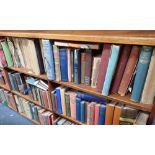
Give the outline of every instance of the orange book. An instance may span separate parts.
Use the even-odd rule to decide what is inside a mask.
[[[107,104],[106,107],[106,114],[105,121],[105,125],[112,125],[113,124],[113,120],[115,105],[115,103],[111,103],[113,104]]]
[[[96,104],[95,107],[95,114],[94,118],[95,116],[94,121],[94,125],[98,125],[99,116],[99,112],[100,104]]]
[[[115,106],[113,120],[113,125],[119,125],[121,113],[123,106],[122,104],[119,104]]]

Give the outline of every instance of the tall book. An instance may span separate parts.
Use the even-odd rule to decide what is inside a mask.
[[[79,84],[81,83],[81,64],[80,53],[80,49],[74,49],[74,83]]]
[[[84,83],[85,79],[85,74],[86,68],[85,70],[86,66],[86,54],[87,53],[83,52],[81,54],[81,83],[85,84]]]
[[[111,55],[110,56],[108,65],[106,74],[104,83],[102,91],[102,95],[108,96],[109,94],[111,83],[115,72],[115,68],[116,68],[119,55],[120,49],[120,45],[112,45]]]
[[[98,125],[99,120],[99,116],[100,104],[96,104],[95,107],[95,112],[94,116],[95,114],[94,119],[94,125]]]
[[[90,125],[93,125],[94,124],[95,112],[95,107],[96,103],[95,102],[91,102],[90,111]]]
[[[80,108],[81,103],[80,105],[81,99],[77,97],[76,98],[76,120],[81,121],[81,106]]]
[[[107,104],[106,107],[105,122],[105,125],[112,125],[113,124],[113,120],[115,105],[115,103],[111,103],[113,104]]]
[[[69,47],[67,50],[67,58],[68,62],[67,60],[68,64],[67,67],[68,65],[68,81],[71,82],[72,80],[72,75],[71,62],[71,49]]]
[[[122,48],[119,61],[117,67],[114,78],[111,90],[113,94],[114,93],[118,93],[118,90],[123,76],[123,72],[124,73],[127,62],[130,55],[131,50],[132,46],[130,45],[126,45]]]
[[[7,66],[7,62],[6,61],[5,56],[2,49],[1,44],[0,45],[0,67],[2,68]]]
[[[56,88],[57,101],[58,113],[62,114],[62,107],[61,98],[60,87]]]
[[[67,82],[68,80],[68,67],[67,52],[67,48],[59,48],[59,52],[60,62],[61,78],[61,80]]]
[[[131,80],[136,67],[139,56],[140,50],[140,46],[133,46],[131,52],[126,66],[125,69],[121,82],[119,87],[118,92],[121,96],[125,96],[125,94],[126,94]]]
[[[80,115],[81,119],[81,122],[84,123],[85,121],[85,101],[82,101],[80,102],[81,106],[80,104],[81,112],[80,110],[81,114],[80,113],[81,117]]]
[[[90,85],[91,81],[92,67],[92,50],[88,49],[86,51],[86,61],[85,74],[85,80],[84,84],[89,85]]]
[[[141,103],[149,104],[153,104],[154,99],[155,95],[155,75],[154,71],[155,63],[155,50],[154,48],[153,53],[151,59],[151,61],[149,67],[147,76],[144,87],[141,100]]]
[[[60,89],[61,98],[62,108],[62,112],[65,116],[66,114],[66,104],[65,95],[66,89],[67,88],[63,87],[61,88]]]
[[[50,41],[51,40],[48,40],[42,39],[42,43],[44,56],[45,65],[47,73],[47,76],[49,80],[53,80],[57,79],[55,77],[55,71],[54,62],[53,49],[52,45]]]
[[[104,82],[106,74],[107,69],[110,56],[111,52],[111,44],[104,44],[104,45],[101,58],[101,62],[99,67],[99,71],[97,83],[97,91],[102,92]]]
[[[1,43],[3,50],[7,63],[8,67],[12,67],[13,66],[13,62],[11,53],[6,40],[2,40]]]
[[[91,86],[92,88],[96,88],[97,86],[97,81],[99,72],[99,68],[101,60],[101,58],[99,57],[94,57],[93,60],[93,66],[92,71],[91,82]]]
[[[75,119],[76,119],[76,95],[78,95],[74,92],[71,92],[70,95],[70,103],[71,117]]]
[[[70,93],[68,92],[65,93],[65,97],[66,111],[66,115],[70,117],[71,116],[70,103]]]
[[[74,52],[72,50],[71,55],[71,82],[74,82]]]
[[[104,125],[105,124],[105,120],[106,106],[104,105],[100,105],[99,114],[99,120],[98,124],[100,125]]]
[[[137,68],[136,74],[135,78],[132,92],[131,99],[132,100],[138,102],[136,101],[140,101],[141,96],[144,86],[144,85],[146,78],[150,62],[152,54],[153,48],[148,46],[143,46],[143,48],[142,48],[138,63]]]

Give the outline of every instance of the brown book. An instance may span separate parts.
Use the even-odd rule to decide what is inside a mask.
[[[120,119],[121,114],[123,106],[122,104],[117,104],[115,107],[114,112],[113,121],[113,125],[119,125]]]
[[[118,92],[121,96],[125,96],[125,95],[127,92],[130,82],[132,78],[132,76],[135,70],[139,56],[140,50],[140,46],[133,46],[128,60],[123,76],[119,87]]]
[[[130,45],[125,45],[122,49],[121,53],[119,54],[121,55],[118,63],[115,76],[113,82],[111,92],[114,93],[118,93],[118,91],[123,75],[128,59],[129,58],[132,46]]]
[[[104,82],[106,74],[108,64],[111,52],[111,44],[104,44],[104,45],[101,58],[101,62],[99,67],[99,71],[97,83],[97,91],[102,92]]]
[[[94,124],[95,112],[95,107],[96,103],[94,102],[92,102],[90,108],[90,125],[93,125]]]
[[[106,107],[105,122],[105,125],[112,125],[113,124],[113,120],[115,105],[115,103],[111,103],[113,104],[107,104]]]
[[[2,69],[2,74],[4,78],[4,80],[6,84],[9,88],[11,87],[9,78],[8,73],[5,69],[3,71]]]
[[[51,101],[52,103],[52,101],[50,93],[50,91],[46,91],[47,100],[48,102],[48,106],[50,110],[53,110],[52,105]]]
[[[86,53],[84,52],[82,53],[81,54],[81,83],[84,83],[85,79],[85,75],[86,61]]]

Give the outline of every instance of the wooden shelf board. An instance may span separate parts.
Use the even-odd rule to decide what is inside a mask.
[[[10,91],[9,87],[6,85],[0,83],[0,87],[8,91]]]
[[[108,43],[127,44],[147,45],[151,45],[154,46],[155,44],[155,31],[153,30],[1,30],[0,32],[0,36],[10,36],[15,37],[34,38],[43,38],[56,40],[81,41],[91,42]]]

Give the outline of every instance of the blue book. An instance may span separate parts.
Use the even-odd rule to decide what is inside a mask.
[[[56,88],[57,102],[58,106],[57,104],[58,109],[58,113],[62,114],[62,107],[61,100],[60,87],[59,87],[57,88]]]
[[[106,106],[104,105],[100,105],[99,114],[99,120],[98,124],[100,125],[104,125],[105,124],[105,120]]]
[[[67,48],[60,48],[59,50],[60,64],[61,76],[61,80],[67,82],[68,80],[68,65],[67,52]]]
[[[151,58],[153,49],[153,47],[145,46],[143,46],[141,51],[137,67],[137,69],[133,87],[131,98],[131,100],[136,101],[134,102],[140,101],[141,96],[143,89],[147,74]]]
[[[102,95],[107,96],[109,95],[109,92],[112,80],[113,79],[113,75],[114,75],[118,60],[120,49],[120,45],[112,45],[111,56],[110,56],[108,65],[106,74],[104,83],[102,91]]]
[[[54,80],[56,79],[55,72],[54,60],[53,49],[52,42],[51,44],[50,40],[44,40],[43,38],[42,43],[43,47],[43,51],[45,66],[47,74],[48,79],[50,80]]]
[[[80,104],[81,112],[80,110],[81,114],[81,122],[84,123],[85,121],[85,101],[82,101],[80,102],[81,106]]]
[[[106,103],[109,101],[106,99],[102,98],[88,94],[87,93],[77,92],[77,97],[81,99],[82,100],[84,100],[90,102],[97,102],[102,103]]]
[[[80,108],[81,104],[80,101],[81,103],[81,99],[77,97],[76,98],[76,120],[81,121],[81,106]]]
[[[81,62],[80,49],[75,49],[74,52],[74,76],[73,74],[74,79],[74,83],[79,84],[81,83]]]

